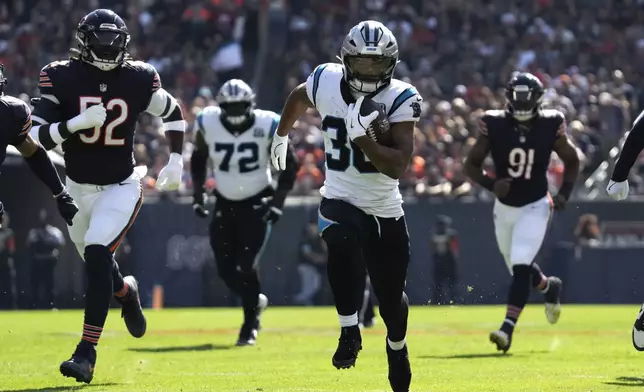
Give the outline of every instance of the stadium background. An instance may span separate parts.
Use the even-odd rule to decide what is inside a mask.
[[[644,55],[644,1],[610,0],[445,0],[441,1],[329,0],[254,1],[234,0],[191,1],[173,0],[53,1],[11,0],[0,3],[0,58],[10,79],[8,92],[27,100],[37,94],[36,73],[48,62],[65,58],[73,40],[74,26],[87,11],[100,6],[114,9],[124,16],[132,34],[132,55],[156,66],[167,89],[180,99],[191,127],[197,112],[211,101],[221,83],[231,77],[243,77],[257,90],[259,106],[279,111],[287,93],[320,62],[333,61],[344,33],[359,19],[380,19],[393,29],[401,47],[401,61],[396,76],[411,81],[429,103],[416,130],[416,149],[411,167],[401,185],[406,197],[414,260],[408,282],[411,301],[420,305],[430,299],[431,267],[427,241],[436,214],[450,215],[461,236],[460,273],[461,301],[468,303],[497,303],[502,301],[507,275],[496,249],[491,229],[489,194],[467,183],[460,164],[475,136],[475,120],[483,109],[502,107],[502,85],[516,68],[537,73],[548,89],[548,103],[566,113],[570,134],[584,154],[584,172],[571,206],[556,217],[541,261],[548,272],[570,277],[565,300],[577,302],[639,302],[644,295],[637,277],[644,276],[640,262],[644,215],[636,196],[644,192],[641,159],[631,177],[633,201],[619,204],[604,200],[603,181],[612,164],[620,138],[644,105],[642,74]],[[146,204],[128,239],[132,249],[125,266],[137,274],[145,290],[144,302],[151,303],[153,285],[164,286],[167,306],[228,305],[228,295],[215,275],[204,222],[194,217],[189,207],[191,188],[189,161],[192,145],[186,142],[184,187],[179,193],[158,195],[154,190],[154,178],[167,159],[167,148],[157,120],[142,116],[137,133],[136,161],[149,167]],[[263,283],[272,303],[289,304],[299,285],[296,269],[301,232],[315,216],[316,191],[323,179],[323,158],[319,118],[312,112],[299,121],[292,138],[303,163],[295,192],[262,260]],[[5,163],[0,195],[10,211],[18,245],[17,263],[20,306],[30,307],[28,251],[22,245],[41,205],[54,212],[54,206],[18,158]],[[81,306],[82,265],[71,244],[63,250],[56,272],[57,307]],[[590,241],[575,235],[576,224],[585,213],[598,215],[600,235]],[[561,165],[554,158],[550,175],[554,187],[560,179]],[[216,187],[216,179],[210,179],[209,186]],[[588,292],[587,287],[602,288]]]

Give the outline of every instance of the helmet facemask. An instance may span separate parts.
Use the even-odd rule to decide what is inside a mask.
[[[389,83],[392,77],[397,61],[395,58],[385,56],[373,55],[345,55],[342,59],[345,70],[347,83],[355,90],[364,93],[371,93],[376,91],[383,86]]]
[[[243,123],[250,117],[250,113],[253,107],[252,102],[248,101],[238,101],[236,102],[223,102],[219,103],[222,112],[222,116],[226,119],[226,121],[233,125],[239,125]]]
[[[102,24],[100,28],[96,29],[91,25],[85,25],[81,24],[78,29],[76,36],[77,41],[81,54],[81,59],[91,64],[104,71],[108,71],[116,68],[125,61],[127,48],[130,38],[129,33],[125,29],[120,29],[114,25]]]
[[[524,85],[518,85],[507,89],[506,94],[508,110],[517,121],[523,122],[528,121],[535,117],[540,106],[543,100],[543,92],[541,91],[534,90]]]

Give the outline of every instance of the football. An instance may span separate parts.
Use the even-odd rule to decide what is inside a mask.
[[[378,116],[370,125],[367,129],[367,134],[370,138],[379,143],[386,146],[392,145],[393,141],[391,137],[390,126],[388,118],[385,111],[385,106],[368,97],[365,97],[360,108],[360,116],[366,116],[375,111],[378,111]]]

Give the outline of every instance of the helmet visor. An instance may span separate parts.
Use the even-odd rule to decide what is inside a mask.
[[[378,82],[388,78],[392,68],[395,64],[395,60],[391,57],[377,56],[347,56],[344,60],[346,66],[353,77],[359,80],[367,82]]]
[[[121,53],[124,51],[126,40],[124,33],[112,31],[96,31],[88,34],[88,40],[87,45],[90,50],[100,59],[112,61],[116,61]]]

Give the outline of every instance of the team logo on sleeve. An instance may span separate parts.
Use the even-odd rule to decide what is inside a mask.
[[[253,136],[256,137],[263,138],[265,135],[265,133],[264,129],[260,128],[255,128],[253,131]]]
[[[421,106],[419,101],[415,101],[410,103],[410,105],[413,111],[413,116],[414,118],[418,118],[421,116],[422,110]]]

